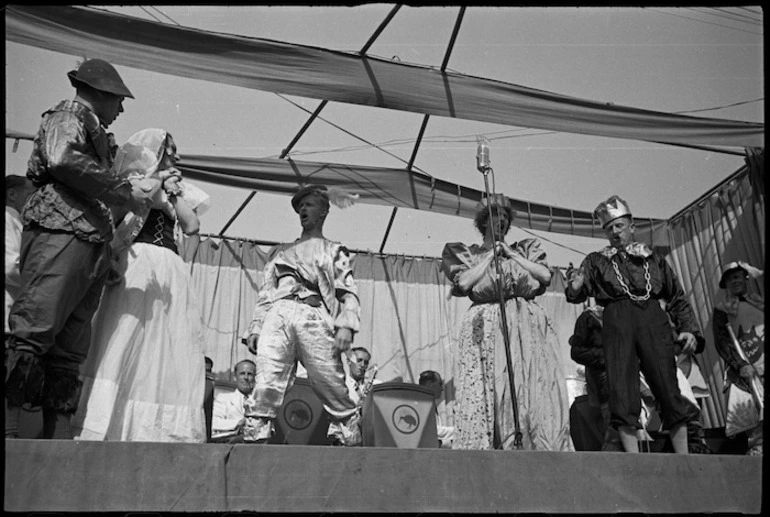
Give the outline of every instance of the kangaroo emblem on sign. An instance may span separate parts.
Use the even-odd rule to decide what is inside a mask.
[[[309,405],[300,399],[295,399],[286,404],[284,411],[284,417],[287,424],[292,428],[296,430],[302,430],[308,427],[312,420],[312,410]]]

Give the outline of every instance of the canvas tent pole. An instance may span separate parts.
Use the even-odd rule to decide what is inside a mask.
[[[414,182],[413,173],[413,165],[430,116],[429,115],[425,115],[419,132],[415,144],[412,154],[408,163],[407,167],[414,206],[415,209],[419,209]],[[391,217],[382,240],[379,252],[382,253],[386,242],[393,224],[398,207],[396,206],[391,213]]]
[[[401,4],[398,4],[392,9],[380,25],[375,31],[367,42],[362,48],[360,52],[361,54],[365,54],[376,39],[381,33],[392,19],[401,7]]]
[[[413,152],[407,167],[409,175],[410,185],[415,209],[419,209],[419,207],[414,186],[414,180],[412,172],[415,159],[429,119],[429,115],[425,114],[420,131],[417,138]],[[461,7],[452,32],[441,66],[441,73],[445,72],[459,31],[466,7]],[[398,207],[394,207],[380,247],[379,252],[382,253],[386,242],[393,224]]]
[[[256,190],[252,190],[244,201],[225,225],[219,233],[219,237],[223,237],[225,232],[234,221],[240,214],[246,206],[251,200],[257,192]]]
[[[286,148],[283,149],[279,159],[283,159],[286,157],[297,142],[328,103],[327,99],[322,101],[303,126],[297,133]],[[402,6],[397,4],[390,12],[359,52],[364,55],[368,49],[384,29],[400,8]],[[252,191],[219,233],[221,237],[255,195],[256,191]]]
[[[384,253],[384,247],[388,237],[394,221],[398,208],[397,206],[393,208],[388,225],[385,232],[381,245],[379,249],[379,253]]]
[[[455,43],[462,21],[466,7],[462,6],[460,10],[454,26],[453,30],[441,67],[441,71],[444,72],[447,68],[449,59]]]

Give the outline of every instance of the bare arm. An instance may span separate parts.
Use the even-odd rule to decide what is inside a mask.
[[[492,253],[489,253],[482,258],[477,264],[458,274],[456,281],[458,288],[464,293],[468,293],[485,275],[486,271],[493,259]]]

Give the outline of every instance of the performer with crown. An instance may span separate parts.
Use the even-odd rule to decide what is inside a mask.
[[[701,352],[706,344],[691,307],[675,274],[662,255],[649,249],[645,244],[634,241],[635,224],[628,204],[615,194],[597,206],[593,214],[600,220],[610,245],[598,252],[592,252],[586,257],[578,270],[568,269],[567,300],[573,303],[582,303],[590,296],[604,308],[602,335],[609,391],[610,425],[617,429],[626,452],[638,452],[637,431],[640,427],[641,399],[639,385],[639,369],[643,372],[653,394],[660,405],[664,429],[669,430],[674,452],[687,454],[687,423],[699,418],[699,410],[685,399],[678,388],[675,357],[679,351],[688,354]],[[663,301],[675,326],[676,340],[672,334],[667,315],[661,305]]]

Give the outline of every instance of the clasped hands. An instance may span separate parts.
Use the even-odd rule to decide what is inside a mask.
[[[181,180],[181,172],[173,166],[167,169],[159,171],[150,177],[142,177],[129,180],[132,188],[131,197],[126,206],[129,210],[136,213],[140,213],[151,208],[156,204],[155,199],[162,187],[168,196],[177,196],[181,191],[179,184]]]
[[[181,187],[179,183],[182,181],[181,171],[173,167],[158,172],[159,178],[162,182],[163,189],[169,197],[178,196],[181,192]]]
[[[508,244],[503,241],[496,241],[494,249],[496,255],[500,255],[506,258],[513,259],[515,260],[520,258],[524,258],[520,253],[515,250]]]

